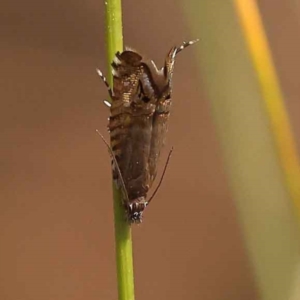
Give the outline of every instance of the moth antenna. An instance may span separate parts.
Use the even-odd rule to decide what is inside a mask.
[[[163,172],[159,182],[155,190],[150,198],[147,202],[147,207],[151,201],[154,197],[159,189],[161,185],[168,166],[169,162],[170,159],[173,151],[173,146],[169,152],[166,163],[165,164]]]
[[[125,197],[128,204],[129,200],[129,199],[125,184],[117,161],[115,156],[110,146],[101,133],[96,128],[96,131],[99,135],[105,144],[108,148],[111,156],[114,162],[120,179],[122,187],[123,192],[125,195]]]
[[[110,86],[106,79],[106,78],[103,74],[99,69],[96,69],[96,71],[101,78],[104,83],[106,86],[108,90],[108,92],[112,100],[114,97],[114,95],[113,91]]]

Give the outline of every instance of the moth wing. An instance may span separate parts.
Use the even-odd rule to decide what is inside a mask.
[[[152,127],[151,143],[149,159],[149,171],[151,184],[149,185],[151,186],[155,179],[157,174],[157,170],[158,162],[160,157],[161,151],[165,143],[165,139],[168,128],[168,124],[169,116],[170,115],[169,111],[166,111],[162,113],[157,111],[154,113]]]
[[[111,130],[111,144],[123,178],[129,198],[132,199],[146,195],[150,186],[150,180],[148,160],[150,154],[152,131],[152,120],[155,107],[150,105],[147,105],[139,108],[134,108],[130,107],[126,109],[126,113],[120,114],[116,118],[111,118],[109,126]],[[118,178],[118,174],[114,173],[114,178]]]
[[[128,180],[128,190],[132,197],[137,197],[146,196],[150,186],[150,180],[149,171],[148,158],[150,154],[150,149],[152,126],[152,116],[141,115],[133,118],[134,122],[132,124],[130,130],[131,148],[131,154],[127,155],[129,159],[127,162],[127,167],[125,171],[125,176]],[[124,152],[127,153],[127,148]]]

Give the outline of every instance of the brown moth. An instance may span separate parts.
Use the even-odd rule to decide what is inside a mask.
[[[112,63],[113,89],[111,89],[101,71],[97,70],[107,87],[111,98],[111,103],[104,101],[110,108],[111,115],[109,119],[108,129],[110,133],[111,151],[113,158],[113,177],[123,192],[123,201],[129,222],[134,223],[141,223],[144,208],[150,203],[158,188],[154,192],[152,197],[147,201],[147,194],[157,175],[157,165],[163,145],[164,145],[171,105],[172,79],[176,54],[199,40],[194,41],[185,42],[179,47],[174,47],[168,52],[163,69],[158,70],[153,61],[145,59],[134,50],[127,48],[122,52],[117,52]]]

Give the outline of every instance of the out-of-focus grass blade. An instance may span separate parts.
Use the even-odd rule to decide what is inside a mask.
[[[262,300],[289,300],[295,292],[294,284],[298,266],[300,262],[299,249],[299,228],[291,200],[291,195],[297,204],[298,162],[280,90],[269,53],[264,51],[263,44],[254,41],[252,46],[257,54],[257,60],[261,60],[259,73],[249,49],[237,11],[237,2],[231,1],[192,0],[184,2],[184,7],[193,29],[193,36],[199,37],[198,56],[206,92],[211,103],[212,113],[218,133],[229,183],[236,206],[247,250],[252,264],[257,284]],[[259,16],[256,10],[258,19],[252,25],[256,33],[262,37],[267,46]],[[249,4],[252,0],[241,0],[240,3]],[[249,17],[251,11],[247,10],[244,17]],[[269,107],[273,107],[271,113]]]
[[[292,133],[283,100],[283,98],[267,41],[257,6],[255,0],[235,0],[236,10],[238,14],[245,39],[247,43],[252,61],[256,71],[263,98],[269,117],[272,131],[274,135],[279,156],[291,197],[294,202],[300,222],[300,166]]]

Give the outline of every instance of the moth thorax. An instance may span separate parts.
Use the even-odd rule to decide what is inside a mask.
[[[143,212],[146,207],[148,203],[145,197],[140,197],[130,201],[130,204],[127,204],[127,209],[129,221],[132,223],[141,223],[142,221]]]

